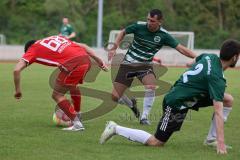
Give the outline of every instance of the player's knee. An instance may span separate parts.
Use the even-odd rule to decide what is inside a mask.
[[[56,101],[57,97],[55,93],[53,91],[52,95],[52,99]]]
[[[224,94],[224,101],[223,102],[225,107],[232,107],[233,105],[233,103],[234,99],[232,95],[228,94]]]
[[[114,102],[118,102],[119,98],[119,97],[113,94],[112,95],[112,99]]]
[[[151,146],[161,147],[164,146],[164,142],[162,142],[153,136],[152,136],[147,140],[146,145]]]
[[[52,99],[56,101],[54,102],[59,102],[63,99],[61,98],[65,96],[61,96],[63,95],[56,93],[58,92],[53,92],[52,95]]]

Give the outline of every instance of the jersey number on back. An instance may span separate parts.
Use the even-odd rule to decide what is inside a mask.
[[[57,36],[52,36],[50,37],[49,37],[40,41],[40,44],[53,51],[57,51],[61,46],[61,45],[66,43],[69,42],[65,39],[61,37]]]
[[[196,70],[190,70],[184,73],[183,76],[183,83],[187,83],[188,81],[188,76],[193,76],[199,74],[203,69],[203,64],[200,64],[196,65],[194,69]]]

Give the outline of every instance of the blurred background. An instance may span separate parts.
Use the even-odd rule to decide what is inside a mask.
[[[102,36],[102,43],[106,43],[108,40],[110,30],[119,30],[127,25],[140,20],[145,22],[147,14],[150,9],[157,8],[163,11],[165,21],[164,22],[163,27],[169,31],[190,31],[195,33],[195,48],[217,49],[226,38],[236,38],[240,37],[240,32],[239,28],[240,22],[240,14],[239,9],[240,5],[240,1],[236,0],[196,0],[192,1],[188,0],[103,0],[103,14],[102,25],[103,29]],[[76,36],[75,40],[86,43],[91,46],[97,46],[97,30],[98,8],[98,0],[0,0],[0,33],[6,37],[6,44],[23,44],[30,39],[39,39],[47,36],[59,34],[60,25],[61,27],[63,17],[68,17],[71,24],[76,32]]]

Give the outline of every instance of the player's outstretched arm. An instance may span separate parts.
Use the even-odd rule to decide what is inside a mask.
[[[180,44],[178,44],[176,48],[176,50],[180,52],[182,54],[190,58],[194,58],[198,55],[195,53],[191,50]]]
[[[94,60],[99,66],[99,67],[105,71],[109,71],[108,70],[107,66],[104,61],[97,56],[96,55],[95,51],[87,45],[82,43],[78,43],[74,42],[77,44],[81,47],[85,48],[90,57],[94,59]]]
[[[108,61],[111,61],[113,57],[116,53],[116,51],[120,44],[126,34],[125,29],[123,29],[123,31],[122,29],[118,35],[117,34],[116,40],[113,46],[108,53]]]
[[[226,148],[224,141],[224,128],[223,111],[223,104],[222,102],[213,100],[213,105],[215,113],[214,116],[216,122],[216,126],[217,142],[217,153],[220,154],[225,154],[227,153]]]
[[[20,99],[22,96],[20,84],[20,80],[21,76],[20,77],[21,71],[25,68],[26,68],[27,65],[25,61],[21,59],[16,65],[13,72],[14,79],[15,91],[14,97],[17,99]]]

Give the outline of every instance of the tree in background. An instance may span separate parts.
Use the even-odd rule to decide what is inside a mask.
[[[240,20],[240,13],[238,9],[240,6],[240,1],[236,0],[197,0],[193,1],[185,0],[153,0],[149,1],[143,0],[119,0],[115,1],[111,0],[104,0],[103,34],[103,38],[104,42],[107,42],[110,30],[123,28],[129,24],[138,20],[145,21],[146,19],[145,15],[150,9],[157,8],[162,10],[164,14],[165,20],[163,27],[170,31],[191,31],[195,32],[195,48],[219,48],[223,40],[227,38],[236,38],[240,37],[240,32],[239,28]],[[46,36],[58,34],[58,30],[61,23],[61,19],[65,16],[69,18],[77,34],[76,40],[86,43],[93,46],[96,44],[97,24],[97,11],[98,7],[97,0],[0,0],[0,7],[1,12],[0,17],[0,34],[5,34],[7,38],[7,43],[12,44],[23,44],[26,40],[33,39],[38,39]]]

